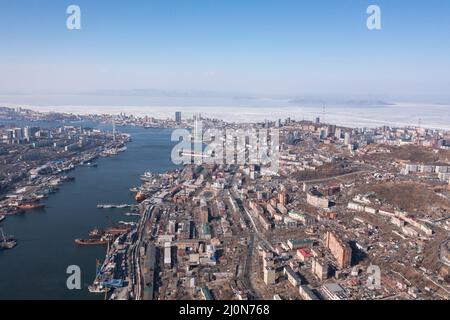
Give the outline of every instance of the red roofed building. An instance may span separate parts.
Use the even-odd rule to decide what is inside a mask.
[[[300,261],[304,262],[306,261],[313,256],[308,250],[302,248],[297,250],[297,257],[298,257]]]

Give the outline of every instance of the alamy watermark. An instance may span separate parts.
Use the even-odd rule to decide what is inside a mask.
[[[263,166],[273,173],[277,173],[279,168],[280,145],[279,140],[279,130],[274,128],[272,129],[260,128],[238,129],[210,129],[203,130],[202,121],[196,120],[192,131],[185,129],[178,129],[172,132],[171,140],[175,142],[179,142],[173,149],[171,155],[172,162],[177,165],[186,164],[194,164],[198,165],[205,164],[248,165],[256,165]]]
[[[367,9],[367,14],[370,15],[367,19],[366,25],[369,30],[381,30],[382,26],[381,17],[381,10],[380,6],[376,5],[370,5]]]
[[[369,30],[381,30],[382,26],[381,19],[381,9],[379,5],[373,4],[368,6],[366,12],[369,16],[366,21],[366,25]],[[66,12],[69,16],[67,17],[66,24],[67,29],[72,30],[81,30],[81,8],[77,5],[73,4],[67,7]]]
[[[66,25],[67,29],[72,30],[80,30],[81,28],[81,10],[79,6],[77,5],[71,5],[67,7],[66,13],[69,14],[66,21]]]
[[[66,272],[69,276],[66,281],[66,285],[69,290],[81,290],[81,269],[79,266],[75,265],[71,265],[67,267]]]

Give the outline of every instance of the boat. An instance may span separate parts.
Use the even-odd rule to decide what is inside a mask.
[[[118,226],[112,227],[107,229],[106,232],[107,234],[116,235],[123,234],[128,232],[132,229],[131,226],[126,225],[120,225]]]
[[[75,177],[69,176],[65,176],[61,177],[61,179],[62,181],[71,182],[75,181]]]
[[[105,233],[101,230],[97,228],[94,229],[89,232],[89,237],[92,238],[101,238],[104,234]]]
[[[88,246],[89,245],[107,245],[109,241],[109,240],[102,237],[103,238],[97,239],[75,239],[75,243],[78,245]]]
[[[84,165],[87,167],[91,167],[95,168],[98,167],[98,164],[89,162]]]
[[[103,204],[99,204],[98,206],[97,204],[97,208],[102,209],[106,209],[114,207],[112,206],[114,205]]]
[[[21,204],[17,206],[17,208],[23,210],[27,210],[40,209],[45,208],[45,206],[44,204],[34,203],[27,203],[25,204]]]
[[[99,204],[98,203],[97,208],[102,209],[119,208],[121,209],[124,208],[132,207],[132,205],[126,204]]]
[[[140,177],[141,181],[146,182],[152,182],[154,178],[153,174],[150,172],[146,172]]]
[[[5,220],[6,216],[4,215],[0,215],[0,222],[4,220]]]
[[[0,228],[1,237],[0,240],[0,249],[5,249],[5,250],[9,249],[13,249],[17,244],[17,241],[11,236],[5,236],[3,229]]]
[[[131,226],[132,227],[137,225],[137,223],[135,222],[119,221],[118,223],[122,225],[129,226]]]
[[[90,293],[104,293],[106,291],[108,292],[110,290],[109,288],[105,288],[99,285],[90,285],[89,287],[88,285],[88,289]]]
[[[139,216],[142,214],[136,213],[128,212],[123,215],[127,216]]]

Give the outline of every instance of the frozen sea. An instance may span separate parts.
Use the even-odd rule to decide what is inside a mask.
[[[450,103],[417,103],[405,102],[373,103],[353,101],[346,103],[305,103],[279,99],[256,99],[244,97],[228,98],[204,98],[200,99],[191,97],[151,98],[112,96],[96,98],[96,104],[89,103],[90,99],[84,97],[74,96],[71,104],[60,104],[56,98],[39,99],[39,103],[35,103],[33,99],[24,97],[23,104],[17,104],[16,99],[10,99],[0,96],[0,105],[7,106],[20,106],[43,112],[50,111],[66,112],[80,114],[116,114],[123,113],[141,116],[152,116],[158,118],[174,118],[175,111],[181,111],[184,118],[190,117],[195,113],[199,113],[203,116],[237,122],[252,122],[290,118],[297,120],[313,120],[318,116],[324,122],[351,127],[375,127],[384,125],[397,126],[418,126],[420,121],[422,127],[440,129],[450,129]]]

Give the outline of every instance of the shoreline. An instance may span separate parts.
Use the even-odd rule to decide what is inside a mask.
[[[373,128],[385,125],[396,126],[417,126],[419,119],[423,126],[432,129],[450,130],[448,123],[442,115],[448,114],[449,105],[433,103],[404,103],[400,102],[392,105],[384,105],[376,106],[334,105],[322,106],[305,106],[288,104],[276,106],[174,106],[106,106],[86,105],[46,106],[20,105],[24,107],[37,112],[51,113],[56,112],[76,114],[81,116],[94,115],[100,116],[107,114],[114,116],[124,113],[142,117],[148,116],[162,120],[170,119],[175,111],[180,111],[189,118],[199,112],[206,117],[221,119],[228,122],[243,123],[248,123],[252,124],[266,120],[276,120],[280,118],[291,117],[298,121],[302,119],[311,120],[317,116],[325,117],[326,121],[339,125],[353,127],[366,127]],[[433,113],[423,112],[429,110],[430,106],[434,109]]]

